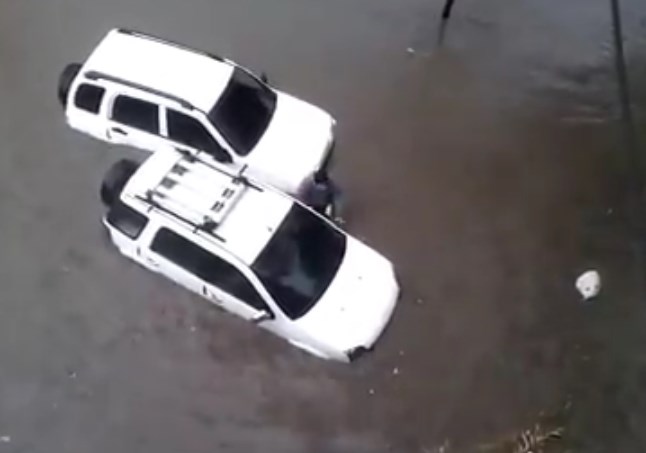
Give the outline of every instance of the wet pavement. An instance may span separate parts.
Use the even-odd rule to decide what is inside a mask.
[[[76,2],[25,0],[0,4],[0,231],[3,237],[0,261],[0,432],[0,452],[176,451],[199,452],[406,452],[493,451],[505,451],[504,440],[537,423],[567,430],[554,451],[622,452],[645,451],[646,377],[643,281],[638,237],[630,227],[626,192],[630,171],[621,139],[608,2],[603,0],[488,1],[458,0],[449,26],[439,34],[439,0],[359,0],[354,2],[117,0]],[[55,82],[64,63],[83,59],[108,28],[115,26],[136,28],[218,52],[267,74],[278,87],[325,107],[340,120],[336,176],[347,192],[347,228],[396,262],[406,294],[375,353],[352,366],[325,363],[300,352],[124,260],[102,240],[97,187],[105,169],[120,156],[142,153],[100,144],[67,129],[55,96]],[[627,53],[640,135],[646,135],[646,5],[638,0],[623,1]],[[576,276],[589,267],[600,269],[605,284],[600,299],[583,305],[573,287]]]

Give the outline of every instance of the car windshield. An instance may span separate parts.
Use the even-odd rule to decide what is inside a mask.
[[[208,115],[210,120],[239,155],[245,156],[253,149],[265,132],[273,116],[276,105],[276,93],[266,85],[245,71],[236,67],[226,88],[218,101]]]
[[[345,254],[346,246],[346,236],[328,223],[298,204],[295,203],[274,235],[252,266],[252,270],[255,272],[277,304],[289,318],[296,319],[307,313],[317,302],[333,280]]]

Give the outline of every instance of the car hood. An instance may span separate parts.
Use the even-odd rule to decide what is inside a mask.
[[[255,175],[292,194],[296,194],[304,180],[321,165],[333,141],[333,130],[335,122],[329,114],[319,108],[281,92],[277,92],[277,100],[274,115],[264,135],[248,157],[247,162]]]
[[[380,254],[353,238],[348,237],[346,254],[335,278],[320,300],[307,314],[297,321],[304,331],[319,341],[341,352],[360,346],[368,348],[372,347],[390,320],[400,292],[392,264]]]

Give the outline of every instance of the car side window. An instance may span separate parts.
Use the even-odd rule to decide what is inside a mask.
[[[160,228],[153,240],[150,248],[154,252],[184,269],[208,283],[228,293],[258,310],[268,310],[265,302],[245,276],[232,265],[194,243],[166,228]]]
[[[209,131],[197,120],[189,116],[167,108],[168,135],[171,140],[208,153],[214,155],[216,159],[221,160],[222,156],[228,157],[228,154],[222,148]]]
[[[123,203],[118,199],[112,206],[107,215],[106,221],[115,228],[133,240],[137,239],[149,221],[146,216],[136,211]]]
[[[98,113],[99,111],[102,100],[105,94],[105,88],[98,86],[85,83],[79,86],[76,92],[74,103],[78,108],[91,113]]]
[[[123,95],[120,95],[115,99],[112,111],[112,119],[125,125],[151,133],[155,134],[159,134],[159,107],[155,104]]]

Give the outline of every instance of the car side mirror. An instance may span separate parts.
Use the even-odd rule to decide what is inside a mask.
[[[270,311],[262,310],[260,311],[259,311],[253,316],[251,320],[255,323],[257,324],[268,320],[274,319],[274,316]]]
[[[208,152],[215,158],[218,162],[226,164],[231,163],[233,160],[229,153],[223,148],[219,145],[214,144]]]
[[[222,150],[215,155],[216,160],[221,163],[227,164],[232,162],[233,161],[231,157],[226,151]]]
[[[268,83],[268,77],[266,73],[264,72],[262,72],[260,76],[261,81],[266,84]]]

